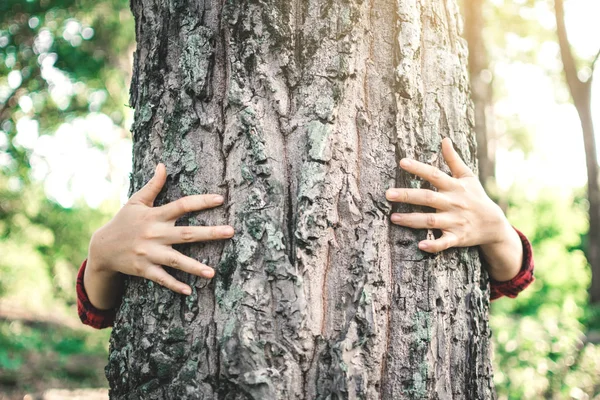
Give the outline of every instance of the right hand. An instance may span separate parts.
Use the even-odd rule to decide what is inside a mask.
[[[164,164],[159,164],[152,179],[141,189],[133,195],[111,221],[97,231],[91,239],[88,258],[87,267],[107,277],[120,273],[146,278],[174,291],[186,295],[191,294],[191,288],[166,272],[162,266],[169,266],[205,278],[213,278],[214,270],[210,267],[173,249],[172,244],[187,243],[231,238],[235,232],[232,226],[175,226],[175,221],[185,214],[222,205],[224,200],[222,196],[212,194],[187,196],[160,207],[153,207],[154,201],[166,182],[166,169]]]

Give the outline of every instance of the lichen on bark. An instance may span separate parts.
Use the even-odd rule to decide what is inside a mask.
[[[424,254],[416,247],[427,231],[405,229],[390,225],[390,212],[420,210],[406,205],[392,205],[385,200],[385,190],[391,187],[427,187],[427,183],[396,168],[400,158],[407,156],[445,168],[438,149],[442,138],[449,135],[465,160],[473,166],[475,150],[465,65],[466,55],[455,0],[320,0],[294,1],[132,0],[138,42],[130,102],[135,108],[133,190],[140,189],[159,160],[167,164],[168,186],[156,201],[159,205],[191,193],[221,193],[227,200],[223,207],[182,218],[178,224],[234,226],[236,234],[231,241],[182,246],[178,249],[215,267],[217,274],[212,282],[171,270],[176,277],[191,284],[194,293],[186,298],[137,278],[130,278],[113,333],[107,374],[113,399],[400,399],[491,398],[493,394],[489,357],[488,286],[475,249],[450,250],[439,255]]]

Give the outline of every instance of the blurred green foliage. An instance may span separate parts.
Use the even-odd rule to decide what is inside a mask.
[[[61,124],[92,112],[107,114],[115,125],[125,126],[126,118],[128,59],[134,43],[134,27],[127,0],[3,0],[0,6],[0,302],[14,300],[28,309],[74,320],[74,281],[78,266],[86,254],[89,237],[118,207],[114,202],[93,210],[81,201],[70,208],[64,208],[46,197],[41,180],[32,178],[32,147],[18,137],[17,122],[28,119],[36,122],[39,136],[53,135]],[[491,320],[495,352],[495,379],[500,399],[585,398],[598,393],[600,385],[600,349],[597,344],[598,312],[587,305],[588,268],[581,248],[587,227],[585,203],[581,195],[543,192],[532,198],[527,197],[525,189],[508,193],[508,216],[533,242],[536,262],[536,282],[516,299],[503,299],[493,303]],[[108,331],[96,332],[43,323],[28,324],[0,317],[0,389],[18,386],[32,391],[41,380],[60,381],[60,385],[106,385],[101,369],[107,354]],[[491,71],[498,62],[539,63],[537,52],[542,44],[554,41],[554,32],[539,25],[532,10],[549,7],[550,2],[543,0],[504,0],[487,3],[486,14],[486,38],[491,57]],[[526,154],[532,149],[529,127],[515,116],[503,121],[506,147],[519,148]],[[559,82],[559,63],[543,67]],[[493,77],[496,99],[504,96],[502,82]],[[88,137],[87,141],[103,150],[102,144]]]
[[[79,266],[86,256],[89,237],[118,209],[118,199],[106,202],[96,209],[91,208],[81,199],[68,209],[47,197],[44,186],[45,159],[34,154],[44,142],[41,138],[54,136],[60,126],[92,113],[103,113],[116,125],[125,128],[129,111],[126,106],[130,59],[134,44],[134,27],[127,0],[3,0],[0,4],[0,309],[3,304],[18,305],[20,312],[32,315],[52,315],[54,322],[23,323],[0,313],[0,394],[19,387],[21,391],[39,389],[41,383],[60,387],[81,386],[106,386],[103,370],[107,355],[108,333],[78,328],[75,306],[75,277]],[[86,145],[108,152],[93,137],[85,136]],[[30,121],[36,129],[20,130],[18,124],[23,121]]]
[[[510,193],[496,194],[504,203],[508,203],[507,214],[512,223],[525,233],[533,244],[536,267],[536,282],[515,299],[502,299],[493,303],[491,321],[495,351],[495,381],[499,399],[583,399],[600,398],[600,327],[598,310],[588,304],[588,287],[591,279],[589,267],[583,251],[588,227],[585,189],[569,193],[549,189],[532,196],[530,187],[512,188]],[[490,58],[489,69],[496,103],[507,97],[507,83],[497,69],[512,65],[542,70],[551,81],[556,103],[570,102],[570,97],[565,85],[554,23],[553,0],[501,0],[484,2],[485,39]],[[494,132],[497,136],[499,148],[518,149],[527,157],[534,151],[532,134],[535,127],[521,120],[519,115],[497,115]]]
[[[60,306],[73,307],[75,300],[75,289],[73,284],[78,267],[87,255],[87,245],[94,230],[107,220],[114,211],[116,204],[107,204],[99,209],[90,209],[83,201],[68,210],[45,197],[42,187],[33,183],[22,187],[17,191],[11,189],[8,184],[10,179],[0,173],[0,257],[0,294],[5,298],[18,300],[21,305],[39,310]]]
[[[510,195],[510,203],[507,214],[512,223],[524,232],[533,244],[536,267],[536,281],[515,299],[502,299],[493,303],[491,321],[495,353],[495,381],[500,399],[541,399],[591,398],[600,391],[600,346],[594,342],[599,328],[592,319],[594,311],[588,304],[588,288],[591,276],[582,247],[582,239],[587,229],[587,202],[579,195],[559,193],[549,190],[540,192],[535,199],[528,199],[524,191],[514,191]]]
[[[9,393],[38,392],[47,388],[48,384],[54,384],[61,387],[101,387],[106,385],[104,377],[101,372],[106,362],[106,344],[109,338],[109,331],[96,332],[92,335],[86,331],[70,329],[63,326],[43,323],[23,323],[19,321],[8,322],[0,320],[0,393]]]
[[[128,58],[134,42],[133,22],[126,0],[105,0],[101,1],[85,0],[6,0],[0,3],[0,103],[0,149],[5,154],[0,163],[3,172],[25,183],[29,181],[31,149],[14,140],[18,133],[17,124],[20,119],[26,117],[36,121],[40,135],[51,134],[63,123],[90,112],[104,112],[118,125],[124,122],[129,63]]]
[[[87,253],[87,244],[92,232],[115,211],[118,204],[106,204],[100,209],[91,209],[81,201],[72,208],[64,208],[46,197],[43,187],[43,166],[41,178],[33,179],[32,154],[42,140],[23,140],[19,135],[52,136],[60,125],[92,112],[105,113],[118,125],[126,122],[127,77],[129,73],[128,53],[132,50],[134,39],[133,20],[126,0],[6,0],[0,3],[0,254],[0,292],[6,297],[16,293],[26,293],[28,286],[32,289],[26,300],[32,305],[51,304],[58,298],[70,307],[74,302],[74,289],[72,284],[77,268]],[[19,121],[34,121],[37,129],[18,131]],[[92,139],[86,138],[90,146],[97,145]],[[43,164],[45,160],[38,158],[38,164]]]

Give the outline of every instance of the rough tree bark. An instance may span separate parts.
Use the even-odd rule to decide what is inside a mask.
[[[587,192],[589,207],[588,213],[589,217],[589,228],[586,246],[586,257],[591,267],[592,273],[592,280],[589,292],[591,303],[600,303],[600,192],[599,171],[596,142],[592,117],[591,100],[592,77],[595,64],[598,59],[599,52],[591,64],[591,72],[589,77],[585,82],[579,78],[576,64],[567,35],[564,17],[564,5],[562,0],[555,0],[555,15],[557,27],[557,33],[563,67],[568,88],[579,116],[582,128],[588,181]]]
[[[493,139],[493,129],[490,123],[493,119],[493,111],[492,107],[493,97],[488,55],[483,35],[484,21],[483,8],[485,0],[463,0],[462,6],[465,23],[465,38],[468,44],[468,64],[471,89],[471,95],[474,105],[474,112],[475,130],[477,142],[477,154],[480,180],[487,189],[495,175],[495,145]]]
[[[233,224],[237,234],[231,242],[186,246],[181,250],[216,267],[217,275],[211,282],[172,271],[195,289],[187,299],[139,278],[130,280],[113,330],[107,374],[113,399],[485,399],[493,397],[489,341],[487,278],[475,249],[452,250],[433,257],[419,251],[416,244],[429,233],[390,225],[391,207],[383,195],[388,187],[418,187],[426,184],[397,170],[397,161],[406,155],[445,168],[439,154],[441,138],[450,135],[462,157],[474,166],[476,149],[466,69],[467,47],[460,37],[461,25],[455,0],[272,0],[268,1],[132,0],[138,40],[130,100],[135,110],[133,191],[141,187],[160,160],[167,165],[168,183],[156,203],[162,204],[185,195],[216,192],[225,195],[227,206],[179,220],[182,225]]]

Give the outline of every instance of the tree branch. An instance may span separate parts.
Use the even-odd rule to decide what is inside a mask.
[[[600,55],[600,49],[599,49],[595,57],[592,62],[590,68],[591,68],[592,76],[594,71],[595,65]]]
[[[563,0],[555,0],[555,14],[557,29],[557,33],[560,50],[561,58],[563,65],[567,84],[574,100],[577,103],[578,98],[582,90],[583,82],[580,81],[577,75],[577,70],[574,57],[571,48],[568,38],[564,18],[564,4]]]

